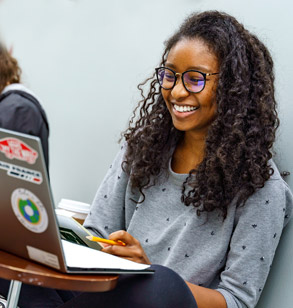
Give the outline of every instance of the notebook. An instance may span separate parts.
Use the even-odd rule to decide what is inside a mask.
[[[61,238],[53,200],[40,140],[38,137],[23,134],[3,129],[0,129],[0,235],[0,249],[27,259],[32,260],[66,273],[87,273],[118,274],[123,273],[150,274],[154,272],[149,265],[134,262],[105,253],[101,251],[67,241]]]
[[[61,239],[62,239],[81,245],[93,248],[99,250],[103,249],[99,242],[92,241],[88,239],[88,236],[95,236],[91,232],[84,227],[74,218],[73,218],[71,213],[62,209],[57,208],[55,211],[59,228],[60,235]]]

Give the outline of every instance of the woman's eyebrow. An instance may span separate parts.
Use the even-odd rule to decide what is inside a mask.
[[[199,65],[197,66],[191,66],[186,69],[187,70],[197,70],[202,72],[211,73],[215,73],[211,69],[205,66]],[[171,63],[166,62],[165,65],[165,67],[168,67],[176,71],[176,66]]]
[[[174,65],[171,63],[166,62],[164,66],[167,67],[171,68],[175,70],[176,69],[175,65]]]

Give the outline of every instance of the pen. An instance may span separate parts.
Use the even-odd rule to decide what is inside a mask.
[[[127,245],[123,242],[119,240],[117,241],[106,239],[98,237],[92,236],[86,236],[86,238],[92,241],[106,243],[112,245],[117,245],[124,246]]]

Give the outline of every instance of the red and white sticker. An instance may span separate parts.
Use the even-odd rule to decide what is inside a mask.
[[[15,159],[13,158],[20,160],[25,161],[30,164],[34,164],[35,163],[37,158],[38,158],[38,153],[22,141],[18,139],[14,138],[2,138],[4,139],[0,139],[0,152],[4,153],[8,159]]]
[[[6,170],[8,175],[12,177],[15,177],[22,180],[37,184],[41,184],[43,181],[42,173],[38,171],[26,168],[12,164],[2,161],[0,161],[0,169]]]

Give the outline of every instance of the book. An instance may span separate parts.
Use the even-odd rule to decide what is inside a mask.
[[[72,214],[62,209],[55,209],[55,211],[57,218],[61,239],[64,240],[80,245],[92,248],[98,250],[100,250],[104,247],[97,242],[92,241],[87,238],[89,236],[93,236],[93,234],[79,223],[75,218],[73,218]]]

